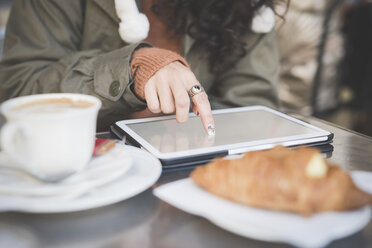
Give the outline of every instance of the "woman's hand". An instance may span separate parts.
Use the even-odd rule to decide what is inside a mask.
[[[189,69],[179,62],[172,62],[155,73],[146,83],[144,91],[148,109],[153,113],[159,113],[170,114],[176,112],[176,118],[178,122],[185,122],[188,120],[188,116],[190,105],[190,100],[188,92],[194,85],[200,85],[194,74]],[[214,134],[214,119],[211,112],[211,109],[207,94],[204,91],[192,97],[193,107],[194,114],[200,115],[204,128],[209,134]]]

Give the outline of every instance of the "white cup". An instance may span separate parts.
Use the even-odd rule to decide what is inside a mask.
[[[89,95],[61,93],[47,94],[25,96],[11,99],[5,102],[1,106],[1,111],[7,121],[1,131],[0,141],[3,152],[9,156],[13,162],[12,165],[18,166],[41,179],[49,181],[56,181],[83,169],[88,163],[93,153],[95,138],[97,115],[102,103],[98,98]]]

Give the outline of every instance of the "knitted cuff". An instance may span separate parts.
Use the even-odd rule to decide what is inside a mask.
[[[150,78],[159,70],[165,66],[173,62],[178,61],[180,62],[188,68],[189,66],[185,59],[180,55],[174,52],[168,50],[157,48],[151,47],[153,48],[142,48],[136,51],[133,55],[131,63],[131,69],[132,77],[134,77],[134,91],[140,98],[145,99],[144,89],[145,85]]]

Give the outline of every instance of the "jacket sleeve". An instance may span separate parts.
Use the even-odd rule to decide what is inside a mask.
[[[255,105],[262,105],[270,107],[277,108],[279,104],[278,95],[278,89],[279,57],[275,34],[274,32],[266,34],[249,34],[246,40],[247,54],[230,70],[226,73],[216,78],[212,91],[209,95],[212,108],[216,109],[221,108],[235,107]]]
[[[84,24],[84,1],[73,0],[69,1],[49,0],[14,0],[12,8],[6,29],[3,58],[0,64],[0,101],[23,95],[58,92],[80,93],[96,96],[102,100],[103,104],[99,114],[98,129],[105,128],[115,120],[122,119],[128,114],[143,109],[147,105],[136,96],[131,88],[130,58],[133,51],[139,47],[148,45],[141,43],[128,45],[116,50],[106,53],[100,50],[79,50]]]

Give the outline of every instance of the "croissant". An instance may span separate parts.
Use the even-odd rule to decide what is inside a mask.
[[[212,193],[239,203],[262,208],[294,212],[309,216],[314,213],[326,211],[342,211],[357,208],[372,203],[372,196],[356,187],[349,174],[337,166],[328,163],[316,149],[304,147],[292,150],[286,148],[282,146],[278,146],[270,150],[264,151],[254,151],[246,153],[243,158],[228,160],[218,159],[195,169],[190,176],[197,185]]]

